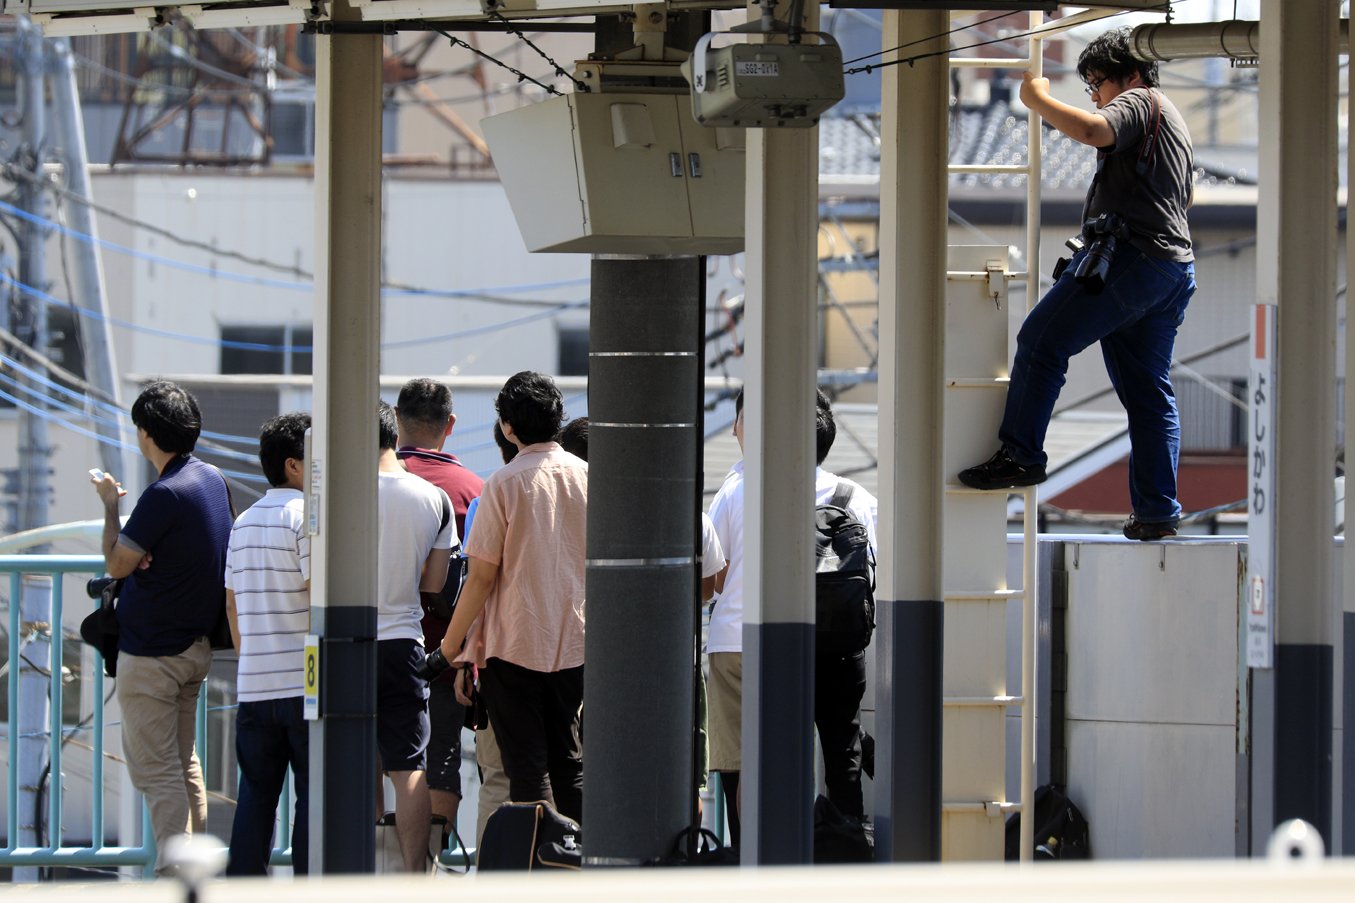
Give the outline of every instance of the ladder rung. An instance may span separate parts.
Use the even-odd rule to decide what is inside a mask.
[[[1023,700],[1022,696],[999,695],[995,696],[967,696],[945,697],[943,701],[944,705],[955,707],[1007,707],[1021,704]]]
[[[997,801],[951,801],[942,803],[942,811],[946,813],[983,813],[995,818],[1022,810],[1019,802]]]
[[[1007,279],[1009,274],[1005,270],[999,269],[994,270],[964,271],[948,271],[946,275],[947,281],[964,282],[985,281],[995,278]]]
[[[967,591],[943,592],[943,601],[968,602],[981,602],[1002,601],[1024,597],[1023,590],[1004,589],[1006,590]]]
[[[1009,488],[1004,490],[984,490],[976,489],[957,483],[945,483],[945,493],[955,495],[970,495],[1000,493],[1006,495],[1017,495],[1026,496],[1032,493],[1038,488],[1034,486]]]
[[[965,57],[950,57],[949,64],[955,68],[981,68],[1004,69],[1028,69],[1034,64],[1030,58],[1005,58]]]
[[[953,378],[947,380],[947,386],[951,388],[1001,388],[1005,390],[1010,382],[1010,377],[982,377],[980,378]]]
[[[1000,174],[1004,173],[1021,174],[1028,174],[1031,168],[1026,164],[949,164],[948,169],[949,173],[970,174]]]

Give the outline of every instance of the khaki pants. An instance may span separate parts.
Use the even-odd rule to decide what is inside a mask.
[[[478,798],[476,846],[480,847],[486,822],[498,807],[509,800],[509,782],[492,728],[475,731],[477,763],[481,774],[481,785]]]
[[[742,654],[734,652],[709,653],[710,676],[707,688],[709,729],[709,770],[719,772],[736,772],[741,770],[741,733],[742,729],[741,698]]]
[[[211,651],[206,637],[200,638],[181,654],[170,656],[140,656],[119,653],[116,695],[122,714],[122,745],[133,787],[145,794],[158,852],[162,853],[168,840],[177,835],[205,831],[207,816],[207,799],[200,763],[195,750],[196,709],[199,694],[211,664]],[[166,874],[165,865],[157,864],[157,874]]]

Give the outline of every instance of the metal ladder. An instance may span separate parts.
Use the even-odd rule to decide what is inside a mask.
[[[1009,272],[1006,248],[951,246],[947,264],[944,441],[947,484],[945,493],[943,583],[945,638],[943,693],[942,860],[1004,858],[1006,815],[1033,811],[1035,783],[1035,741],[1038,493],[1034,486],[1018,491],[1023,503],[1022,588],[1007,588],[1007,493],[979,492],[950,481],[958,470],[977,462],[993,447],[1007,386],[1007,284],[1012,281],[1025,282],[1027,313],[1039,297],[1042,124],[1038,115],[1029,114],[1026,163],[1009,165],[950,165],[949,173],[1013,173],[1026,175],[1025,272]],[[1025,58],[950,57],[952,67],[1022,70],[1042,74],[1044,40],[1071,27],[1105,17],[1109,12],[1092,10],[1046,23],[1042,12],[1030,11]],[[1013,598],[1022,603],[1020,695],[1008,695],[1006,668],[1006,610]],[[1006,712],[1014,706],[1021,710],[1019,801],[1006,800]],[[1020,820],[1020,859],[1029,861],[1034,851],[1033,817]]]

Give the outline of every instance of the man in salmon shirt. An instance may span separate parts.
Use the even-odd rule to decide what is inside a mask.
[[[465,550],[471,562],[453,618],[439,649],[430,654],[424,668],[430,674],[446,668],[452,660],[478,666],[481,686],[515,801],[549,800],[560,813],[578,822],[582,813],[582,774],[580,716],[583,693],[587,463],[564,451],[554,439],[564,418],[563,399],[553,380],[544,375],[524,370],[509,379],[495,401],[502,433],[518,450],[512,462],[488,477]],[[473,624],[476,631],[462,652]]]

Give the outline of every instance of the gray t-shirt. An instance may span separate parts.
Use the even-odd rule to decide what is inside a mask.
[[[1193,149],[1188,129],[1177,108],[1157,89],[1136,88],[1125,91],[1098,111],[1115,131],[1115,145],[1098,149],[1102,171],[1090,190],[1084,209],[1084,221],[1105,212],[1117,212],[1126,218],[1131,232],[1130,243],[1150,256],[1182,262],[1194,261],[1187,214],[1192,192]],[[1154,94],[1161,104],[1157,143],[1147,172],[1141,176],[1135,170],[1145,133],[1152,131],[1155,114]]]

